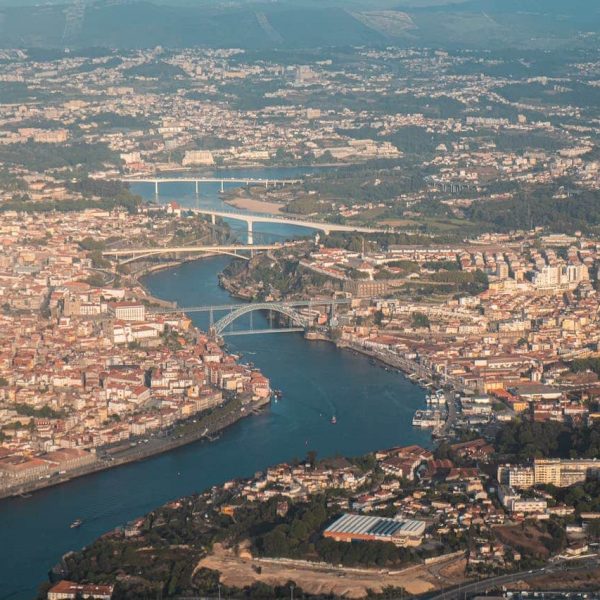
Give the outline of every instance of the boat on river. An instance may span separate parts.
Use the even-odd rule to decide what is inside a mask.
[[[70,528],[73,529],[79,528],[83,523],[83,520],[80,518],[78,518],[70,524]]]

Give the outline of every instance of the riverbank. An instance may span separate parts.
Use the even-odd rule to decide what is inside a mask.
[[[283,214],[283,205],[279,203],[248,198],[235,195],[231,197],[224,197],[223,200],[226,204],[234,207],[238,209],[250,211],[255,213],[270,214]]]
[[[145,266],[135,273],[130,274],[129,276],[134,279],[139,286],[152,298],[163,303],[167,302],[171,304],[173,303],[159,298],[149,293],[141,280],[143,277],[162,271],[174,269],[186,263],[193,262],[209,258],[213,258],[220,255],[217,253],[204,253],[192,257],[173,260],[163,263]]]
[[[312,331],[305,334],[305,339],[309,341],[322,341],[334,344],[337,348],[354,352],[370,358],[384,366],[391,367],[400,371],[411,381],[424,389],[428,389],[432,385],[437,384],[429,370],[406,358],[395,355],[379,352],[371,351],[359,345],[345,342],[337,342],[327,335],[321,332]]]
[[[0,500],[11,497],[26,495],[65,483],[75,479],[155,456],[197,441],[203,438],[207,440],[248,415],[255,413],[269,403],[270,399],[242,401],[238,394],[234,399],[226,401],[217,408],[204,415],[194,415],[188,419],[178,422],[173,427],[175,434],[168,433],[172,427],[151,431],[140,437],[130,437],[117,449],[100,446],[91,449],[91,455],[96,454],[96,460],[77,468],[42,476],[38,480],[30,481],[0,488]],[[154,265],[141,269],[139,273],[130,277],[144,292],[146,301],[164,308],[176,308],[177,303],[157,297],[150,292],[139,278],[151,273],[174,268],[188,262],[194,262],[198,259],[216,255],[212,254],[159,265]],[[190,428],[190,421],[194,426]]]
[[[168,437],[144,437],[128,440],[126,448],[117,447],[112,452],[110,448],[101,448],[97,450],[104,455],[94,463],[73,471],[53,477],[12,487],[8,489],[0,490],[0,500],[11,497],[25,495],[79,478],[134,462],[141,461],[166,452],[201,440],[214,441],[214,437],[242,419],[255,414],[270,402],[252,402],[243,407],[240,401],[233,399],[203,417],[195,417],[179,423],[175,426],[175,432],[181,428],[188,429],[183,433],[176,433]]]
[[[374,368],[366,358],[338,350],[332,343],[308,343],[299,335],[233,336],[228,341],[233,353],[242,355],[269,377],[273,388],[283,390],[283,398],[251,418],[243,418],[224,429],[212,443],[188,443],[174,449],[40,490],[28,498],[3,499],[0,514],[0,531],[11,544],[0,544],[0,579],[3,584],[3,593],[13,600],[30,600],[36,596],[36,587],[62,554],[88,546],[97,538],[174,499],[188,496],[235,479],[248,477],[270,465],[289,462],[313,449],[320,457],[364,455],[380,448],[414,444],[429,448],[432,437],[409,425],[415,410],[426,406],[422,390],[396,373]],[[229,256],[202,257],[167,268],[161,266],[141,280],[152,296],[183,306],[235,304],[239,302],[217,285],[217,276],[230,262]],[[189,184],[172,184],[169,194],[184,206],[194,206],[197,201]],[[201,200],[206,206],[222,210],[218,184],[203,185]],[[210,323],[208,313],[188,313],[195,327],[205,331]],[[292,226],[277,225],[266,229],[289,239],[299,233]],[[149,200],[154,197],[153,185],[132,186]],[[268,172],[269,177],[294,178],[303,173],[292,170],[288,172]],[[84,521],[83,527],[73,529],[68,526],[78,517]],[[263,314],[254,314],[255,324],[267,324]],[[266,177],[267,173],[248,173],[249,177]],[[335,426],[329,422],[334,413],[338,418]]]
[[[338,348],[344,350],[350,350],[360,354],[378,362],[385,366],[400,370],[411,381],[426,390],[437,383],[433,373],[428,369],[409,359],[384,351],[379,352],[370,350],[358,344],[354,344],[350,342],[336,341],[329,335],[322,331],[307,331],[303,337],[308,341],[320,341],[334,344]],[[228,278],[221,273],[219,276],[219,283],[220,287],[227,291],[230,296],[248,302],[253,298],[244,295],[240,292],[238,287]]]

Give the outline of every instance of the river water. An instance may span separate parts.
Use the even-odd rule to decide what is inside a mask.
[[[259,415],[246,418],[231,427],[215,442],[198,442],[146,460],[93,475],[36,493],[30,498],[0,500],[0,599],[30,599],[50,568],[66,551],[79,549],[105,532],[167,501],[237,477],[248,476],[268,465],[303,457],[312,449],[322,457],[338,454],[357,455],[380,448],[403,444],[430,444],[429,435],[410,426],[413,412],[424,405],[424,392],[400,374],[373,365],[365,358],[323,342],[306,342],[299,333],[227,337],[229,350],[241,354],[244,361],[252,362],[271,379],[273,388],[283,390],[283,398]],[[181,306],[233,303],[231,297],[217,285],[217,275],[232,259],[216,257],[185,264],[172,270],[158,272],[146,278],[145,283],[153,294],[177,302]],[[176,199],[187,205],[196,202],[193,185],[171,184],[164,186],[165,199]],[[218,185],[201,188],[201,200],[215,207],[223,205],[217,195]],[[296,228],[266,227],[261,231],[285,237],[296,235]],[[193,314],[196,326],[206,328],[206,315]],[[68,525],[78,516],[84,520],[82,528],[71,530]],[[140,186],[139,191],[148,197],[153,195],[153,186]],[[278,170],[277,176],[296,176],[298,170]],[[266,321],[261,315],[254,315],[255,325]],[[262,177],[267,173],[254,171],[251,176]],[[338,420],[335,426],[329,422],[334,414]]]

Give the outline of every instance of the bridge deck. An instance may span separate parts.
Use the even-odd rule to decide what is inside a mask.
[[[285,244],[245,245],[241,243],[236,245],[206,246],[155,247],[141,248],[127,248],[116,250],[109,250],[101,252],[103,256],[111,256],[115,257],[122,256],[131,256],[139,254],[149,255],[154,254],[193,252],[226,252],[249,251],[256,251],[277,250],[285,247]]]
[[[226,177],[222,178],[216,177],[211,178],[203,177],[148,177],[144,178],[121,178],[120,181],[128,183],[153,183],[151,184],[162,183],[264,183],[278,183],[287,184],[300,183],[302,179],[280,179],[258,178],[236,178]]]
[[[289,217],[284,217],[275,215],[246,212],[231,211],[196,208],[189,208],[190,212],[215,217],[237,220],[246,222],[249,226],[254,223],[266,223],[292,225],[328,232],[332,231],[351,232],[374,233],[384,233],[390,229],[374,228],[357,225],[345,225],[320,221],[312,221]]]
[[[225,331],[221,333],[221,337],[226,337],[248,335],[268,334],[283,333],[291,333],[304,332],[306,328],[296,327],[291,327],[289,328],[258,329],[256,330],[230,331]]]
[[[316,299],[267,303],[256,303],[256,310],[268,310],[270,304],[274,307],[283,306],[294,308],[317,306],[345,305],[350,303],[351,299],[320,299]],[[159,309],[152,311],[156,314],[167,314],[179,312],[214,312],[235,311],[252,305],[254,303],[242,303],[238,304],[194,306],[186,307],[178,307],[174,309]]]

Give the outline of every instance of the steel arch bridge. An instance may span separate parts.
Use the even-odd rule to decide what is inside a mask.
[[[308,326],[308,320],[291,307],[285,304],[268,302],[270,303],[252,303],[244,305],[237,309],[229,313],[212,325],[212,332],[217,335],[222,335],[226,328],[239,318],[252,312],[263,310],[267,310],[277,312],[286,316],[298,327],[305,328]]]

